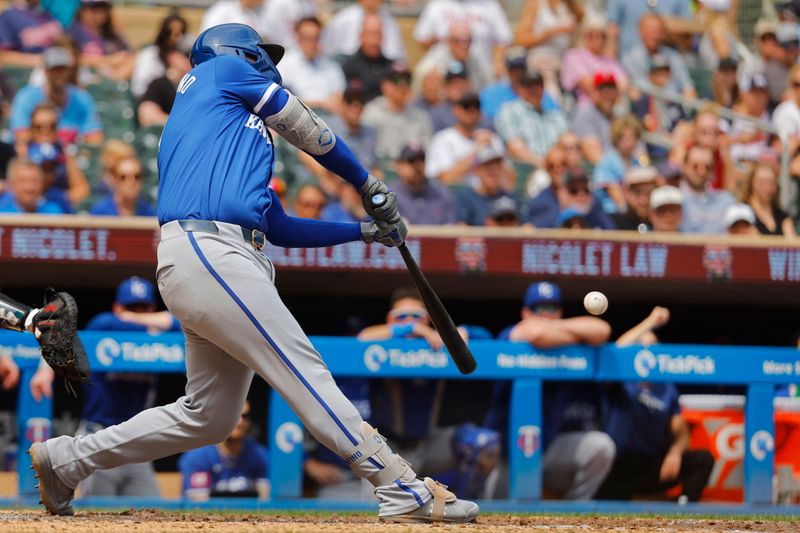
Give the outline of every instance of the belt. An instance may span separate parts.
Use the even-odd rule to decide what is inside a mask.
[[[219,234],[219,229],[216,223],[212,221],[191,219],[178,220],[178,222],[181,228],[187,232],[202,232],[215,234]],[[250,244],[257,250],[262,250],[266,243],[266,239],[265,235],[262,231],[255,229],[250,229],[239,226],[242,236],[245,242]]]

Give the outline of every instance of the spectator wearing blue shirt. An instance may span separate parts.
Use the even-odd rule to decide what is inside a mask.
[[[103,139],[103,129],[96,112],[93,98],[84,90],[70,83],[70,79],[75,63],[74,55],[63,47],[51,47],[44,52],[43,59],[45,70],[45,83],[43,87],[28,85],[21,89],[16,95],[12,103],[9,125],[13,132],[18,146],[27,144],[31,136],[30,126],[31,116],[35,107],[44,101],[49,101],[56,105],[60,114],[58,137],[63,145],[70,145],[80,141],[87,144],[100,144]]]
[[[51,102],[42,102],[34,108],[31,117],[30,141],[27,147],[28,158],[40,165],[44,172],[46,189],[44,194],[45,198],[58,204],[66,214],[74,212],[74,207],[79,205],[90,193],[90,186],[88,181],[70,151],[64,149],[57,136],[58,122],[58,110]]]
[[[370,219],[363,207],[361,199],[357,190],[352,187],[347,186],[330,171],[326,171],[326,175],[330,178],[327,182],[335,187],[335,201],[330,202],[322,211],[320,219],[325,221],[336,222],[364,222]]]
[[[207,446],[186,452],[180,457],[178,464],[182,477],[182,491],[185,498],[195,501],[205,501],[212,497],[257,497],[262,500],[268,498],[270,490],[267,474],[268,468],[268,456],[266,447],[247,435],[250,428],[250,409],[249,402],[245,402],[239,421],[228,437],[220,444]]]
[[[520,93],[524,90],[523,81],[527,71],[527,51],[521,47],[512,47],[506,52],[505,61],[508,75],[508,79],[489,85],[480,92],[481,108],[482,112],[489,120],[493,121],[503,104],[520,98]],[[560,105],[546,90],[543,96],[541,105],[544,112],[561,110]]]
[[[609,0],[607,8],[607,16],[610,23],[609,32],[610,50],[612,55],[622,56],[641,42],[637,31],[640,20],[645,13],[656,13],[663,17],[668,29],[678,27],[693,18],[690,0],[667,0],[647,1]]]
[[[613,148],[604,154],[593,171],[592,180],[597,190],[597,195],[605,212],[609,214],[624,212],[626,205],[622,187],[625,174],[631,168],[638,167],[643,155],[642,150],[638,150],[641,132],[641,126],[638,120],[632,115],[625,115],[614,120],[611,126],[611,140]]]
[[[39,0],[17,0],[0,14],[0,64],[26,67],[31,68],[38,66],[40,62],[40,55],[62,32],[62,26],[48,11],[41,7]]]
[[[153,406],[156,392],[156,375],[149,373],[92,372],[90,383],[84,389],[85,401],[78,430],[78,434],[90,434],[120,423]],[[121,282],[117,289],[112,311],[98,314],[89,321],[84,329],[92,331],[106,331],[115,333],[130,332],[145,332],[156,334],[166,331],[180,331],[180,324],[168,311],[156,312],[156,294],[154,285],[147,279],[132,277]],[[99,470],[80,483],[81,496],[124,496],[157,497],[159,492],[152,463],[130,464],[107,470]],[[42,396],[51,397],[54,374],[48,365],[41,364],[31,381],[31,392],[38,402]]]
[[[116,162],[111,169],[109,186],[113,192],[97,202],[90,210],[90,214],[94,215],[117,216],[156,216],[156,211],[154,206],[141,197],[143,181],[142,165],[136,157],[126,157]]]
[[[615,446],[610,436],[602,431],[602,403],[599,389],[593,383],[547,383],[544,393],[542,446],[544,450],[542,461],[543,484],[545,488],[566,499],[585,500],[592,498],[611,468],[615,453]],[[538,282],[530,285],[524,295],[521,321],[504,329],[499,335],[499,339],[530,343],[537,349],[555,348],[571,344],[599,345],[607,341],[612,331],[608,323],[596,317],[587,316],[563,318],[561,291],[557,285],[547,282]],[[498,430],[507,430],[507,417],[511,386],[509,382],[503,380],[495,385],[492,401],[484,424]]]
[[[527,222],[538,228],[555,228],[560,227],[559,218],[561,212],[570,207],[575,208],[585,214],[585,219],[590,228],[615,229],[614,223],[605,212],[590,190],[589,180],[584,172],[577,170],[567,170],[560,179],[557,174],[551,174],[551,184],[534,198],[528,202],[526,212]],[[562,179],[563,183],[557,180]]]
[[[63,209],[57,204],[44,198],[45,179],[43,171],[39,165],[27,159],[16,158],[11,160],[8,167],[7,190],[6,194],[0,197],[0,213],[63,214]]]
[[[490,215],[493,201],[503,197],[512,197],[509,193],[503,190],[503,179],[505,175],[504,154],[501,147],[489,144],[479,150],[475,158],[476,165],[473,171],[478,178],[478,182],[474,186],[461,189],[456,192],[456,214],[459,222],[473,226],[484,226]]]
[[[688,423],[681,415],[677,389],[673,384],[640,382],[608,385],[605,391],[605,428],[616,444],[617,456],[612,469],[596,496],[601,499],[626,500],[638,494],[649,494],[662,492],[682,483],[682,494],[691,502],[699,501],[714,464],[713,455],[706,449],[689,450],[690,436]],[[670,315],[668,308],[655,307],[647,318],[619,338],[617,346],[643,345],[643,349],[657,341],[654,331],[668,323]]]

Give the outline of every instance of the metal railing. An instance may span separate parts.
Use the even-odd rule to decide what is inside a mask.
[[[780,202],[783,209],[792,214],[796,214],[796,205],[794,201],[796,194],[796,186],[790,175],[789,168],[791,161],[789,150],[789,141],[788,136],[777,128],[770,122],[740,114],[716,104],[712,101],[701,99],[690,100],[675,92],[659,88],[645,82],[633,80],[633,84],[642,92],[656,98],[680,105],[686,109],[697,111],[710,105],[714,106],[716,112],[719,116],[728,120],[745,122],[757,129],[776,136],[781,141],[780,168],[779,180],[780,186]]]

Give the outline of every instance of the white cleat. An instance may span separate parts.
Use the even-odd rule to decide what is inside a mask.
[[[426,476],[423,482],[433,497],[426,504],[416,510],[396,515],[380,516],[379,519],[384,522],[403,523],[467,523],[475,521],[479,513],[479,506],[473,502],[459,499],[443,485]]]

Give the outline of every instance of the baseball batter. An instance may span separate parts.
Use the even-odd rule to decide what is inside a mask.
[[[478,505],[460,499],[430,478],[421,479],[362,418],[336,386],[326,366],[276,292],[274,265],[260,252],[266,240],[284,247],[325,246],[359,240],[398,246],[407,232],[397,210],[394,194],[361,166],[347,146],[305,105],[283,87],[276,65],[284,53],[281,46],[261,44],[257,32],[244,24],[224,24],[201,32],[191,51],[192,70],[179,83],[174,106],[161,138],[158,160],[160,178],[158,216],[161,227],[157,273],[158,287],[167,306],[183,326],[186,342],[187,387],[185,395],[173,404],[146,410],[123,423],[86,436],[64,436],[33,445],[30,450],[43,502],[52,514],[72,514],[73,487],[96,470],[147,461],[224,440],[237,423],[255,370],[291,404],[307,428],[319,441],[345,459],[355,474],[372,482],[380,503],[379,518],[397,522],[469,522],[478,515]],[[269,127],[360,190],[366,210],[376,222],[360,223],[332,223],[288,217],[269,186],[275,159]],[[370,200],[377,193],[388,194],[389,201],[375,209]]]

